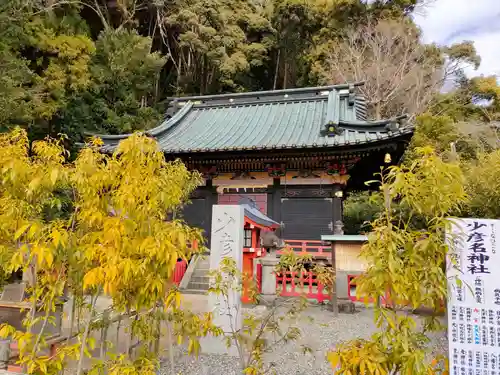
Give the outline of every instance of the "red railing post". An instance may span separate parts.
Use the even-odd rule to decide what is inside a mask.
[[[262,264],[257,264],[256,272],[256,276],[257,280],[256,279],[258,291],[260,294],[262,291]],[[276,281],[278,278],[279,277],[276,277]]]
[[[327,251],[330,250],[329,246],[323,246],[323,241],[316,241],[294,240],[284,240],[286,245],[292,249],[295,252],[302,255],[307,254],[311,255],[313,257],[323,257],[327,256]],[[282,249],[277,253],[282,255]]]
[[[313,292],[313,275],[312,271],[309,271],[308,274],[308,285],[309,283],[308,289],[310,294],[314,293]]]
[[[309,298],[314,299],[321,303],[325,300],[329,300],[330,296],[329,292],[325,291],[325,287],[319,281],[316,275],[312,271],[300,272],[301,273],[287,271],[280,274],[282,275],[276,277],[276,284],[277,288],[281,285],[280,295],[285,296],[300,296],[305,295]],[[294,251],[298,254],[308,254],[313,256],[311,257],[326,256],[330,248],[327,246],[323,246],[323,241],[285,240],[285,243]],[[299,291],[295,278],[297,277],[300,284],[300,289]],[[288,287],[288,282],[290,282],[290,290]],[[282,254],[282,251],[278,251],[278,254]]]
[[[321,283],[317,279],[317,293],[316,298],[319,303],[323,302],[323,295],[322,290],[323,292],[323,287]]]
[[[276,276],[276,288],[278,292],[279,290],[279,295],[282,295],[283,293],[283,273],[277,273]],[[281,283],[281,288],[280,286]]]

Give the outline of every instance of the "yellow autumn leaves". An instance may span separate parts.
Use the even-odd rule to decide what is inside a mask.
[[[47,140],[30,143],[24,130],[18,128],[0,135],[0,254],[1,266],[6,274],[21,269],[32,282],[31,303],[38,311],[48,312],[45,317],[28,316],[25,332],[12,332],[8,326],[0,326],[1,336],[10,336],[25,344],[20,352],[20,362],[26,364],[28,373],[56,374],[66,358],[84,356],[90,346],[90,326],[78,333],[80,344],[63,346],[53,358],[39,355],[38,349],[44,340],[35,339],[30,329],[41,320],[49,324],[49,312],[54,311],[62,296],[70,295],[77,299],[92,301],[89,313],[94,316],[95,301],[101,293],[107,294],[116,312],[152,312],[174,298],[174,308],[178,308],[180,295],[172,292],[172,275],[178,258],[188,258],[193,251],[191,243],[203,244],[201,233],[178,220],[168,220],[170,214],[179,209],[188,199],[190,193],[199,185],[201,178],[197,172],[189,172],[181,161],[168,162],[153,139],[136,134],[123,141],[113,156],[100,153],[100,140],[92,140],[79,153],[73,162],[69,161],[61,140]],[[141,323],[141,319],[154,319],[146,313],[139,317],[136,324],[143,327],[141,335],[145,350],[151,346],[149,341],[158,335],[151,333],[151,324]],[[109,370],[122,369],[115,360]]]
[[[350,375],[384,375],[388,374],[421,375],[448,375],[448,364],[445,357],[437,356],[431,361],[427,357],[431,343],[429,332],[443,330],[439,315],[443,312],[446,290],[445,257],[447,250],[444,233],[449,224],[448,216],[464,204],[467,198],[463,183],[464,177],[457,163],[446,163],[429,148],[416,149],[417,157],[409,166],[392,167],[383,174],[379,196],[384,208],[379,217],[371,223],[372,229],[368,241],[363,247],[361,255],[370,266],[364,274],[356,280],[357,298],[380,301],[374,309],[374,316],[378,331],[368,340],[354,340],[338,346],[327,355],[335,374]],[[419,326],[409,312],[423,306],[433,312]],[[396,204],[403,204],[408,211],[406,216],[399,214],[394,208]]]

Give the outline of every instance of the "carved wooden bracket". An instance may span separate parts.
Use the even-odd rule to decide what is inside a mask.
[[[265,169],[269,176],[272,177],[276,178],[278,177],[282,177],[286,175],[286,166],[283,162],[282,164],[267,164]]]
[[[190,195],[191,200],[193,198],[200,198],[202,197],[202,193],[198,190],[194,190]]]
[[[292,179],[301,178],[308,178],[312,179],[317,178],[317,179],[321,178],[321,175],[316,173],[314,173],[314,171],[310,169],[300,169],[295,176],[292,176]]]
[[[317,197],[326,197],[330,195],[330,190],[324,189],[316,189],[311,191],[311,195]]]
[[[209,166],[203,166],[200,168],[200,172],[205,179],[213,179],[218,176],[219,172],[218,174],[217,166],[213,165]]]
[[[301,195],[301,191],[297,190],[285,190],[287,191],[283,191],[281,195],[284,197],[296,197]]]
[[[239,171],[232,174],[234,175],[231,178],[231,180],[254,180],[257,179],[253,176],[251,176],[251,173],[247,171]]]
[[[331,176],[340,175],[340,176],[347,175],[348,173],[355,165],[360,159],[361,158],[357,157],[346,161],[338,162],[331,162],[327,163],[325,167],[326,171],[327,174]]]

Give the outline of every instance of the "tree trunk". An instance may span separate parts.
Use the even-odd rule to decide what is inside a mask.
[[[375,108],[375,120],[381,120],[381,105],[378,101],[378,103],[376,103]]]
[[[167,336],[168,341],[169,353],[169,357],[170,369],[172,374],[175,374],[175,367],[174,356],[173,349],[174,351],[173,337],[171,329],[172,329],[171,324],[170,322],[167,322],[167,332],[168,338]]]
[[[273,86],[273,90],[276,90],[278,76],[279,70],[280,58],[281,54],[281,50],[279,48],[278,51],[276,63],[274,77]]]
[[[283,85],[282,89],[286,89],[287,88],[288,64],[286,60],[285,59],[284,66],[284,72],[283,81]]]
[[[105,310],[103,313],[103,318],[104,326],[101,330],[100,345],[100,359],[103,360],[105,359],[107,350],[107,336],[110,323],[109,318],[109,310]]]
[[[76,373],[76,375],[81,375],[83,371],[83,361],[85,354],[86,341],[88,338],[90,330],[90,326],[92,321],[94,317],[95,310],[95,306],[97,299],[99,295],[98,291],[95,296],[91,300],[91,306],[87,323],[86,324],[84,333],[81,342],[80,354],[77,368]]]
[[[70,324],[68,337],[66,341],[66,344],[69,344],[70,339],[73,333],[73,328],[75,320],[76,310],[76,300],[74,295],[72,295],[72,306],[71,311]]]

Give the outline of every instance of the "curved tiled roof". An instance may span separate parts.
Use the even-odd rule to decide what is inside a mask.
[[[403,117],[380,121],[366,121],[367,108],[365,98],[355,94],[354,85],[338,85],[324,87],[206,96],[200,96],[172,99],[172,116],[157,127],[146,133],[155,137],[164,151],[172,153],[213,152],[221,151],[329,147],[364,144],[388,139],[413,132],[413,127],[400,124]],[[129,135],[99,135],[104,142],[104,151],[112,151],[120,140],[125,138]]]
[[[238,204],[243,206],[244,210],[245,216],[257,224],[267,227],[272,227],[272,228],[281,226],[280,224],[270,218],[259,210],[259,209],[253,200],[249,199],[251,198],[243,197]]]

